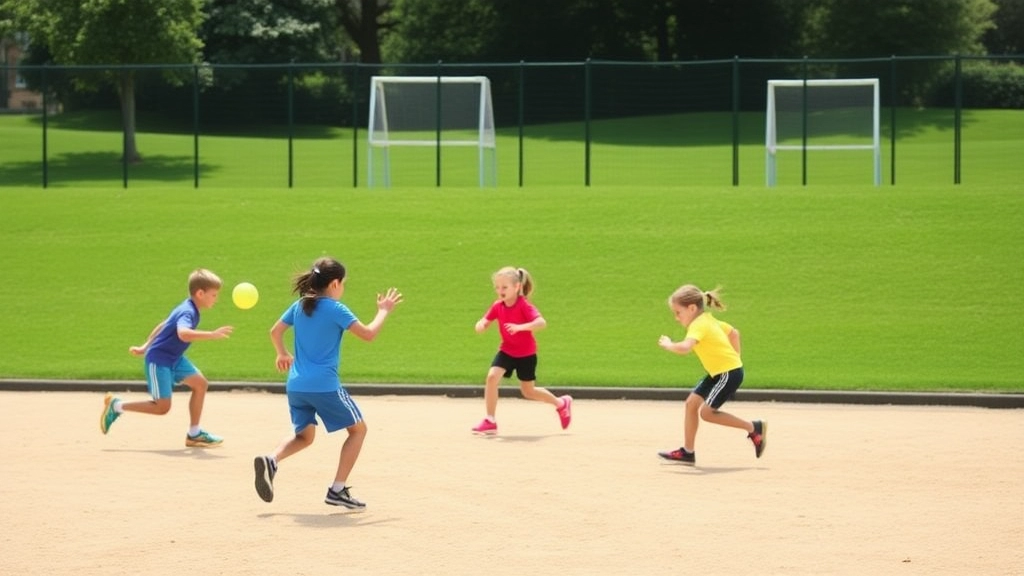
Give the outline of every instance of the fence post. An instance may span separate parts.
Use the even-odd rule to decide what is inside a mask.
[[[585,62],[584,88],[585,92],[584,105],[584,111],[585,117],[584,121],[585,131],[585,186],[589,187],[591,184],[591,84],[591,69],[592,63],[590,58],[587,58]]]
[[[352,104],[352,131],[353,135],[352,152],[353,163],[352,167],[353,171],[353,178],[352,182],[353,188],[358,188],[358,85],[358,62],[353,62],[350,66],[352,73],[352,77],[350,85]]]
[[[732,183],[734,187],[739,185],[739,139],[740,135],[739,122],[740,94],[740,61],[738,55],[734,55],[732,70],[732,179]]]
[[[897,83],[897,57],[891,54],[890,63],[890,175],[890,182],[894,187],[896,180],[896,133],[897,129],[896,118],[897,100],[898,96]]]
[[[42,102],[43,111],[42,120],[42,185],[44,189],[48,188],[48,114],[49,100],[48,95],[49,89],[47,83],[47,72],[49,68],[49,63],[45,63],[42,69],[41,76]]]
[[[519,74],[518,99],[518,186],[522,189],[524,182],[524,135],[525,81],[525,62],[520,60]]]
[[[960,185],[961,181],[961,152],[962,98],[962,59],[959,53],[955,55],[954,100],[954,184]]]
[[[193,103],[193,165],[194,189],[198,189],[199,185],[199,64],[193,64],[193,89],[192,93]]]
[[[288,109],[287,112],[288,136],[288,187],[290,190],[293,186],[294,169],[293,168],[293,149],[294,127],[294,58],[289,62],[288,69],[287,102]]]
[[[802,165],[802,185],[807,186],[807,152],[808,130],[808,107],[807,103],[808,97],[808,58],[804,55],[802,63],[802,77],[803,81],[802,94],[802,109],[801,113],[802,133],[801,159]]]
[[[442,134],[441,125],[442,117],[441,113],[442,99],[442,70],[443,64],[441,60],[438,60],[437,65],[436,103],[436,145],[435,149],[436,163],[436,187],[441,187],[441,142]]]

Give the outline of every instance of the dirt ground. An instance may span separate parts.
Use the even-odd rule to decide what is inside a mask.
[[[290,430],[284,395],[248,392],[211,393],[203,425],[227,439],[219,449],[184,448],[187,393],[176,393],[172,413],[162,417],[126,414],[103,436],[97,428],[103,395],[92,393],[0,392],[0,431],[5,452],[0,464],[0,507],[6,528],[0,536],[0,572],[7,574],[487,574],[958,574],[1024,574],[1024,411],[976,408],[865,406],[734,402],[725,408],[742,417],[768,420],[768,449],[759,461],[742,432],[703,423],[698,436],[696,469],[658,461],[655,452],[681,444],[682,402],[578,400],[571,429],[562,432],[553,409],[538,403],[501,398],[498,414],[500,437],[474,437],[468,430],[484,412],[482,399],[381,396],[356,397],[371,429],[350,483],[369,509],[355,514],[322,503],[345,433],[319,434],[313,447],[282,462],[275,484],[276,501],[264,504],[253,490],[253,457],[270,451]]]

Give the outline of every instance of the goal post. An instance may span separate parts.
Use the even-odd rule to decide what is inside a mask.
[[[477,180],[480,187],[496,186],[496,141],[493,109],[489,79],[484,76],[372,76],[368,128],[368,185],[390,187],[392,176],[392,147],[432,147],[436,150],[437,168],[440,175],[441,147],[475,147]]]
[[[879,95],[879,82],[877,78],[847,79],[768,80],[767,91],[765,145],[766,153],[766,183],[769,187],[777,185],[777,157],[779,152],[796,151],[835,151],[872,150],[873,184],[881,186],[880,102]]]

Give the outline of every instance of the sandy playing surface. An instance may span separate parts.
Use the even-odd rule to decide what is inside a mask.
[[[476,438],[467,431],[483,414],[483,400],[434,397],[357,397],[371,431],[350,481],[353,495],[369,504],[366,512],[354,513],[322,503],[345,433],[319,434],[313,447],[281,463],[274,502],[263,503],[253,491],[253,457],[271,450],[290,430],[284,396],[261,393],[213,393],[208,397],[204,425],[227,439],[221,448],[184,449],[187,393],[176,392],[174,409],[165,417],[125,414],[104,437],[98,430],[102,394],[0,392],[0,433],[5,451],[0,466],[0,508],[7,527],[0,536],[0,572],[7,574],[562,574],[1024,574],[1024,411],[963,408],[730,403],[727,412],[769,421],[768,448],[760,461],[742,432],[703,423],[697,440],[698,468],[660,463],[655,452],[680,445],[683,402],[578,400],[571,429],[562,432],[553,409],[538,403],[502,398],[498,412],[501,436]]]

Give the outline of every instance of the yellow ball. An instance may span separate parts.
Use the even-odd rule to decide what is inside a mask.
[[[253,307],[258,303],[259,295],[257,288],[252,284],[247,282],[243,282],[236,285],[232,292],[232,298],[235,305],[239,308],[245,310]]]

